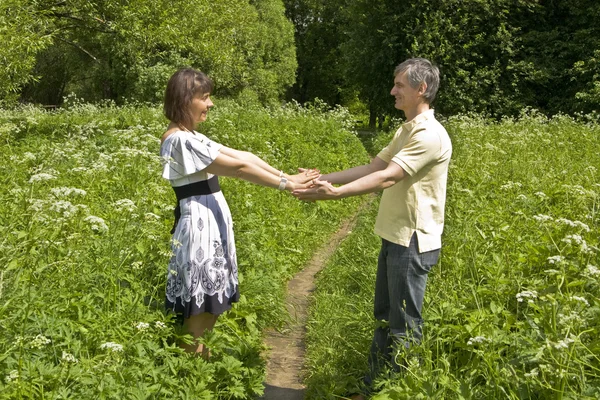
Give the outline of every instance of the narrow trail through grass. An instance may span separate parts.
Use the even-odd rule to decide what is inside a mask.
[[[272,330],[267,331],[264,342],[268,349],[267,373],[265,393],[261,400],[303,400],[305,395],[304,374],[305,340],[307,318],[311,294],[315,288],[314,282],[316,274],[321,271],[340,244],[352,230],[356,223],[357,217],[362,209],[366,207],[375,199],[370,195],[354,214],[342,223],[341,228],[328,239],[315,253],[304,269],[297,274],[289,281],[286,300],[286,306],[290,315],[290,319],[282,331]]]

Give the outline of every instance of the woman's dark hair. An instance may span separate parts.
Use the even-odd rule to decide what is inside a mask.
[[[169,79],[165,93],[164,106],[164,113],[167,119],[188,129],[192,130],[194,126],[193,118],[190,112],[189,107],[195,94],[200,93],[211,93],[214,87],[212,80],[207,75],[200,71],[190,68],[185,68],[179,70]]]

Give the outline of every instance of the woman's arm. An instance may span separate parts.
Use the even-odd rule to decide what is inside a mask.
[[[234,159],[251,163],[280,178],[282,171],[276,169],[260,158],[252,153],[246,151],[242,151],[224,146],[220,150],[221,153]],[[296,183],[304,184],[318,177],[319,175],[319,171],[310,169],[311,170],[304,170],[300,173],[295,175],[289,175],[283,172],[283,177]]]
[[[282,181],[278,171],[271,167],[270,170],[265,169],[253,162],[247,159],[241,159],[232,157],[225,152],[221,151],[217,158],[204,170],[209,173],[220,176],[232,177],[242,179],[255,184],[278,189]],[[291,180],[287,180],[283,189],[290,191],[310,186],[310,184],[305,184],[297,183]],[[270,172],[272,169],[275,173]]]

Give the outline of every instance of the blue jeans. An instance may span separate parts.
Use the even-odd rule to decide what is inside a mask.
[[[374,315],[377,320],[377,326],[374,333],[369,360],[370,372],[365,378],[365,384],[370,387],[373,380],[386,363],[395,369],[399,368],[394,359],[394,349],[400,346],[407,348],[413,343],[418,344],[422,337],[422,326],[423,322],[421,313],[428,274],[433,265],[437,263],[441,249],[419,253],[417,235],[413,234],[408,248],[382,239],[382,246],[379,254],[375,290]]]

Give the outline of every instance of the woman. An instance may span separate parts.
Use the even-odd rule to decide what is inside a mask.
[[[319,175],[318,171],[304,171],[300,174],[289,176],[277,170],[253,154],[226,147],[195,131],[197,125],[206,120],[208,112],[213,105],[210,96],[214,84],[204,73],[189,68],[177,71],[169,80],[165,95],[164,112],[170,123],[162,138],[160,151],[164,164],[162,177],[169,180],[175,192],[178,202],[175,212],[172,243],[173,256],[169,262],[166,295],[166,308],[175,312],[183,319],[184,329],[194,337],[194,343],[181,345],[188,352],[199,353],[208,358],[208,350],[196,340],[215,325],[218,316],[229,309],[239,298],[236,252],[230,211],[219,186],[218,176],[236,177],[256,184],[288,191],[308,187],[311,180]]]

